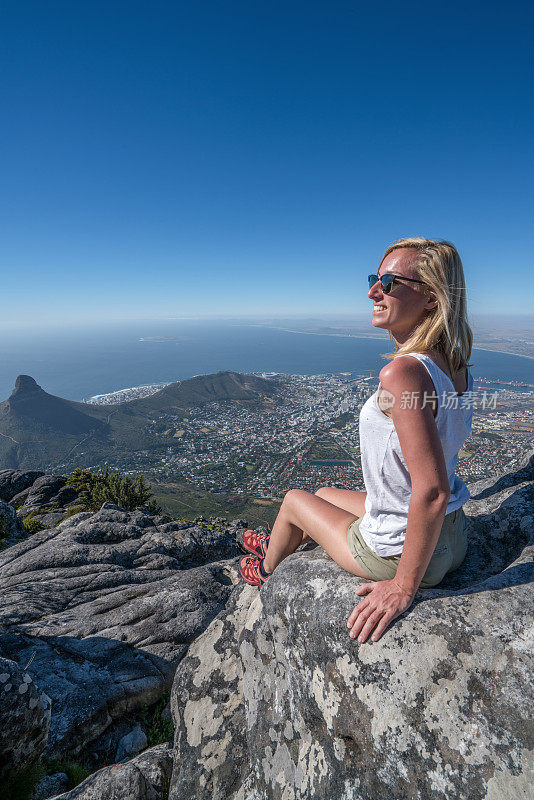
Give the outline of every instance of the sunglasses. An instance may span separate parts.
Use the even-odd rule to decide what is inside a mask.
[[[380,277],[376,274],[372,274],[368,275],[369,289],[371,289],[379,280],[384,294],[389,294],[392,290],[393,285],[395,282],[404,281],[419,283],[424,285],[424,282],[416,279],[410,279],[404,276],[398,276],[390,273],[386,273]]]

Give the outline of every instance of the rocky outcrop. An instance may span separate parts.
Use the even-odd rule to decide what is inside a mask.
[[[62,476],[44,475],[39,477],[28,487],[14,496],[10,501],[19,511],[19,515],[26,515],[30,513],[43,512],[48,508],[55,509],[67,508],[77,497],[75,489],[67,485],[67,479]]]
[[[80,510],[75,508],[78,498],[77,490],[67,484],[67,478],[63,476],[47,475],[35,471],[3,470],[0,474],[0,497],[9,503],[11,508],[15,509],[19,522],[29,515],[34,526],[38,523],[37,528],[42,529],[55,527],[74,511]],[[8,540],[8,544],[13,544],[12,540]],[[18,522],[23,532],[22,523]]]
[[[532,644],[530,585],[534,576],[532,461],[512,474],[470,486],[468,555],[463,565],[437,588],[420,591],[411,609],[394,622],[379,642],[361,644],[349,638],[345,621],[356,603],[359,580],[340,569],[320,548],[308,545],[284,561],[261,590],[236,582],[241,520],[229,527],[224,520],[175,521],[140,510],[129,513],[107,503],[97,513],[79,513],[0,552],[0,580],[4,596],[0,612],[0,694],[3,700],[0,751],[13,753],[4,773],[40,755],[86,756],[95,765],[110,764],[62,796],[63,800],[168,800],[316,800],[449,800],[452,796],[480,800],[525,800],[529,796],[534,732],[527,712],[532,702]],[[0,491],[22,509],[50,507],[64,487],[55,477],[0,472]],[[171,705],[175,729],[174,747],[163,743],[125,761],[146,739],[138,710],[157,701],[172,684]]]
[[[178,667],[173,689],[173,712],[176,724],[174,763],[170,800],[229,798],[235,800],[304,800],[326,796],[331,800],[413,800],[448,800],[453,796],[476,800],[526,800],[531,790],[534,730],[527,711],[532,703],[532,651],[531,583],[534,577],[532,461],[522,469],[498,481],[485,481],[472,487],[469,506],[469,552],[463,565],[436,589],[420,591],[412,608],[394,622],[379,642],[361,644],[349,638],[345,622],[358,599],[354,592],[360,582],[340,569],[320,548],[295,553],[283,562],[260,591],[244,589],[191,647],[187,657]],[[209,651],[212,672],[203,667]]]
[[[175,764],[169,798],[173,800],[180,798],[210,798],[214,800],[230,800],[240,792],[250,770],[249,765],[245,713],[242,688],[242,666],[239,650],[239,639],[244,629],[251,604],[258,599],[258,589],[242,583],[232,596],[226,608],[191,646],[176,675],[171,696],[171,707],[175,728]]]
[[[237,579],[236,560],[239,550],[233,537],[223,531],[149,515],[146,511],[126,512],[106,503],[98,513],[83,512],[64,521],[55,529],[42,531],[0,553],[0,581],[4,598],[0,610],[0,653],[23,667],[42,691],[51,698],[52,712],[46,754],[79,753],[120,718],[156,701],[171,685],[175,669],[191,643],[223,608]]]
[[[145,751],[128,762],[103,768],[92,775],[72,790],[58,796],[55,800],[119,800],[166,800],[172,768],[172,747],[168,744],[161,744]]]
[[[0,499],[10,503],[17,494],[26,490],[33,484],[36,479],[40,478],[44,474],[40,471],[30,470],[21,470],[5,469],[0,471]]]

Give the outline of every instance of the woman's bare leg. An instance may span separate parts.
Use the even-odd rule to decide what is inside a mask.
[[[366,492],[355,491],[351,490],[339,489],[332,487],[321,487],[315,493],[315,495],[338,507],[354,514],[359,518],[365,514],[365,506]],[[305,532],[303,532],[302,539],[300,544],[304,544],[312,538]]]
[[[328,502],[354,514],[359,518],[365,515],[365,506],[366,492],[341,489],[330,487],[322,487],[314,493],[318,496],[328,501]]]
[[[353,557],[347,542],[347,528],[358,516],[338,507],[318,496],[299,489],[292,489],[285,496],[274,524],[263,565],[266,572],[272,572],[281,561],[296,550],[303,540],[304,531],[326,551],[339,565],[350,573],[368,579],[368,575]]]

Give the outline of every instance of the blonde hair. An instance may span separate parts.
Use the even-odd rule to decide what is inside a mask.
[[[412,249],[417,253],[413,263],[418,277],[423,281],[437,303],[435,308],[428,310],[407,341],[400,347],[396,347],[395,352],[383,356],[391,359],[408,353],[435,350],[439,351],[446,360],[453,378],[455,373],[467,366],[471,354],[473,338],[472,331],[468,323],[465,280],[462,262],[455,246],[446,241],[435,241],[419,237],[399,239],[387,249],[380,262],[380,266],[391,252],[400,249]],[[425,291],[425,286],[413,284],[420,291]]]

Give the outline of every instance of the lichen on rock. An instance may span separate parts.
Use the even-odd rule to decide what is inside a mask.
[[[350,800],[413,800],[448,800],[452,797],[468,797],[472,800],[528,800],[532,777],[534,728],[527,712],[532,702],[532,596],[534,531],[531,460],[516,473],[472,486],[469,505],[469,551],[463,566],[432,590],[420,590],[411,609],[396,620],[378,642],[361,644],[349,638],[346,621],[358,598],[354,591],[361,582],[338,567],[320,548],[297,552],[283,561],[260,591],[245,589],[240,596],[241,614],[223,612],[192,647],[177,673],[172,694],[177,722],[171,800],[189,797],[255,800]],[[224,685],[235,711],[228,717],[216,701]],[[218,745],[230,764],[204,757]],[[224,683],[225,665],[240,678]],[[195,713],[183,714],[192,696],[194,686]],[[219,642],[216,659],[210,656],[212,640]]]

